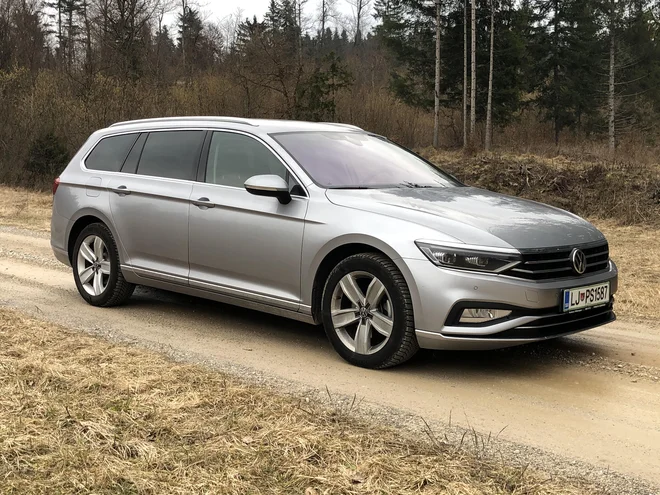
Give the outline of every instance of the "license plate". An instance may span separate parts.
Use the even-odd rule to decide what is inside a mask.
[[[610,298],[610,282],[590,286],[571,289],[567,289],[563,291],[563,312],[569,312],[579,310],[608,303]]]

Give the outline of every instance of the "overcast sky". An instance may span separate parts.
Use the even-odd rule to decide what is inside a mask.
[[[211,20],[219,20],[228,15],[236,12],[237,8],[243,9],[243,17],[251,17],[256,14],[260,19],[267,8],[268,0],[201,0],[192,3],[198,3],[204,11],[211,15]]]
[[[260,21],[268,8],[269,0],[189,0],[191,6],[198,6],[206,21],[213,22],[220,22],[228,16],[236,14],[237,9],[241,9],[242,19],[251,18],[256,15]],[[317,16],[318,5],[321,0],[308,0],[304,10],[307,21],[303,25],[311,23]],[[350,18],[351,8],[347,0],[336,0],[336,8],[339,14]],[[166,21],[169,25],[176,22],[176,14],[171,14]],[[181,1],[177,0],[175,5],[179,5]],[[370,19],[366,20],[369,24]]]

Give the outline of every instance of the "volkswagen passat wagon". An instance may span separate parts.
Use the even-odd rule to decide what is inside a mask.
[[[593,225],[575,215],[550,206],[466,186],[413,153],[381,137],[349,125],[204,117],[189,117],[122,122],[93,133],[54,184],[51,244],[57,259],[71,266],[79,294],[92,306],[115,306],[127,300],[139,284],[216,300],[324,326],[330,342],[344,359],[362,367],[383,368],[405,362],[419,349],[492,349],[537,341],[585,330],[614,320],[613,295],[617,288],[617,268],[610,259],[607,241]]]

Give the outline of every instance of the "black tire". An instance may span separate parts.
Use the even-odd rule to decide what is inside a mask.
[[[102,307],[110,307],[120,305],[126,302],[131,296],[135,288],[135,285],[126,281],[121,270],[119,256],[117,246],[113,236],[107,226],[101,223],[93,223],[83,229],[76,240],[71,257],[74,277],[76,285],[80,294],[90,305]],[[106,287],[100,295],[93,295],[87,292],[81,282],[77,266],[77,262],[79,251],[84,240],[91,235],[97,236],[101,238],[105,244],[107,251],[110,264],[110,273],[108,278]]]
[[[329,275],[325,285],[322,297],[322,321],[328,338],[339,355],[351,364],[361,367],[375,369],[383,369],[401,364],[413,357],[419,349],[415,333],[414,317],[412,302],[409,290],[404,278],[394,263],[387,257],[379,253],[360,253],[349,257],[340,262]],[[381,349],[371,354],[358,354],[344,344],[335,330],[331,315],[331,307],[334,290],[344,276],[353,272],[366,272],[378,278],[386,288],[394,311],[392,330],[388,341]]]

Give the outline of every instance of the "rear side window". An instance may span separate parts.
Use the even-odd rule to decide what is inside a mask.
[[[87,169],[102,171],[106,171],[119,172],[128,154],[138,137],[138,134],[126,134],[102,139],[88,156],[85,161],[85,165]]]
[[[120,172],[133,174],[136,173],[137,168],[139,159],[146,140],[149,134],[143,133],[139,137],[135,144],[134,144],[123,165]]]
[[[143,148],[137,170],[137,174],[167,178],[187,180],[193,180],[196,175],[197,166],[205,131],[168,131],[150,133]]]

